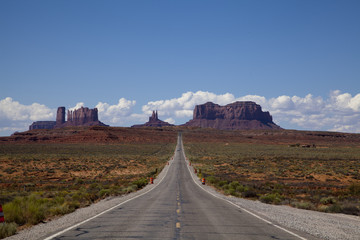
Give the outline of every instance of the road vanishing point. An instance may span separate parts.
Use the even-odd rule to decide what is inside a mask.
[[[174,156],[170,163],[165,176],[158,185],[147,192],[122,203],[111,209],[88,220],[45,238],[46,240],[53,239],[63,240],[76,239],[88,240],[93,239],[144,239],[148,240],[157,239],[166,239],[170,240],[183,239],[218,240],[225,239],[248,240],[285,239],[289,240],[310,239],[316,239],[306,233],[290,230],[270,222],[257,215],[230,202],[219,198],[204,189],[197,183],[198,179],[191,174],[191,168],[186,160],[182,142],[182,136],[180,132]]]

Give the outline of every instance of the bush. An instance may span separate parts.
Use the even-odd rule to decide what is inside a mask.
[[[320,199],[320,203],[326,205],[330,204],[334,204],[336,203],[336,199],[335,199],[332,197],[324,197]]]
[[[45,219],[45,211],[50,200],[45,199],[41,199],[37,194],[33,194],[25,197],[17,197],[11,202],[4,205],[4,214],[6,215],[9,222],[14,222],[20,225],[23,225],[27,223],[36,224],[40,222]]]
[[[133,182],[133,184],[137,186],[137,189],[141,189],[142,188],[148,184],[148,180],[144,178],[140,179],[136,181]]]
[[[349,191],[351,195],[356,195],[360,196],[360,186],[359,182],[358,184],[353,183],[353,184],[349,186]]]
[[[55,206],[49,210],[50,213],[55,216],[58,215],[62,215],[72,212],[70,209],[68,204],[64,203],[65,204]]]
[[[315,208],[314,204],[313,204],[310,202],[297,202],[290,204],[294,207],[301,209],[311,210],[315,210]]]
[[[346,203],[341,205],[341,212],[345,214],[348,214],[360,216],[360,208],[359,204],[350,203]]]
[[[215,184],[219,181],[213,176],[208,176],[206,179],[208,183],[213,184]]]
[[[226,181],[219,181],[218,184],[219,187],[223,187],[223,186],[228,184],[228,182]]]
[[[259,200],[264,203],[271,204],[280,204],[282,200],[282,198],[279,193],[270,193],[272,194],[268,194],[261,196]]]
[[[241,194],[243,196],[241,197],[248,198],[258,198],[258,194],[254,191],[256,190],[250,189],[249,189],[245,191]]]
[[[235,189],[236,191],[237,187],[241,187],[240,186],[239,182],[235,181],[234,181],[230,183],[229,186],[230,189]]]
[[[109,189],[101,189],[99,192],[99,194],[100,198],[104,198],[105,197],[110,196],[111,190]]]
[[[340,205],[339,205],[335,203],[336,204],[333,204],[329,206],[326,208],[326,212],[331,213],[341,213],[342,210]]]
[[[11,236],[15,234],[17,230],[17,224],[12,222],[13,223],[6,223],[0,224],[0,239],[5,238]]]

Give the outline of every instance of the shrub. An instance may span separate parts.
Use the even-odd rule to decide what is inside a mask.
[[[258,194],[254,191],[256,190],[250,189],[249,189],[245,191],[241,194],[243,196],[241,197],[248,198],[258,198]]]
[[[41,199],[38,195],[34,194],[24,197],[17,197],[11,202],[4,205],[4,214],[6,215],[9,222],[14,222],[20,225],[23,225],[27,223],[36,224],[40,222],[45,219],[45,211],[47,207],[49,200],[45,199]]]
[[[148,184],[148,180],[144,178],[140,179],[136,181],[133,182],[133,184],[137,186],[137,189],[141,189],[142,188]]]
[[[55,206],[49,210],[50,214],[55,215],[53,216],[59,215],[63,215],[71,212],[68,204],[64,203],[65,204]]]
[[[342,210],[340,205],[339,205],[335,203],[336,204],[333,204],[329,206],[326,208],[326,212],[333,213],[341,213]]]
[[[10,222],[15,222],[20,225],[21,225],[25,224],[25,220],[23,215],[22,212],[21,199],[19,196],[12,201],[3,205],[3,207],[4,215],[6,216],[6,220]]]
[[[99,192],[99,194],[100,198],[104,198],[105,197],[110,196],[110,194],[111,190],[109,189],[101,189]]]
[[[12,222],[13,223],[6,223],[0,224],[0,239],[8,237],[15,234],[17,230],[17,224]]]
[[[324,197],[320,199],[320,203],[326,205],[330,204],[334,204],[336,203],[336,199],[335,199],[332,197]]]
[[[218,184],[219,187],[223,187],[223,186],[228,184],[228,182],[226,181],[219,181]]]
[[[129,193],[133,192],[137,190],[137,185],[130,185],[132,186],[128,186],[127,188],[124,188],[124,193]]]
[[[208,176],[206,179],[208,183],[213,184],[215,184],[219,181],[213,176]]]
[[[360,185],[359,183],[357,184],[354,183],[349,186],[349,191],[351,195],[360,195]]]
[[[300,209],[313,210],[315,209],[314,203],[313,205],[311,202],[296,202],[291,204],[292,206]]]
[[[280,204],[282,200],[282,198],[279,193],[270,193],[272,194],[268,194],[261,196],[259,200],[264,203],[271,204],[271,203],[274,204]]]
[[[341,205],[341,212],[345,214],[348,214],[360,216],[360,208],[359,204],[349,203],[345,203]]]
[[[230,189],[235,189],[236,191],[237,187],[241,186],[240,185],[239,182],[235,181],[234,181],[230,183],[229,186]]]

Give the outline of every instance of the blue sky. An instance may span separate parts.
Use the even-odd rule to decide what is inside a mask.
[[[303,0],[243,1],[98,1],[91,0],[56,1],[34,1],[0,0],[0,136],[23,130],[34,120],[53,120],[57,106],[75,107],[83,105],[91,108],[99,107],[99,119],[113,126],[130,126],[144,121],[152,108],[158,108],[160,117],[176,124],[184,123],[191,118],[191,111],[195,105],[211,100],[223,105],[236,100],[255,100],[273,115],[274,121],[286,128],[300,129],[360,132],[360,20],[360,1]]]

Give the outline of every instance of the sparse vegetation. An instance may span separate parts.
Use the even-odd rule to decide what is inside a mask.
[[[55,216],[66,214],[72,212],[78,208],[86,206],[108,196],[120,195],[138,190],[146,186],[150,177],[155,177],[161,170],[172,154],[175,143],[117,144],[60,144],[55,144],[0,144],[0,203],[2,203],[6,221],[6,225],[0,225],[1,237],[10,236],[16,231],[17,226],[23,227],[33,225],[48,220]]]
[[[4,224],[0,224],[0,239],[8,237],[15,234],[17,230],[17,225],[14,223],[2,223]]]
[[[331,144],[319,146],[311,143],[310,147],[300,147],[302,144],[286,144],[236,143],[230,143],[226,141],[210,142],[202,141],[196,143],[194,135],[189,143],[185,140],[185,150],[194,167],[201,170],[201,176],[206,178],[207,182],[226,194],[241,197],[255,199],[271,204],[284,204],[299,208],[327,212],[360,215],[360,148],[356,146],[348,146]]]

